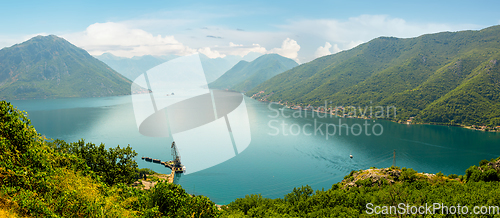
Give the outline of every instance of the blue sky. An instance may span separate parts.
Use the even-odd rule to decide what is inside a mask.
[[[253,1],[249,2],[219,1],[208,3],[201,1],[124,1],[12,1],[1,3],[2,7],[0,31],[0,47],[11,46],[38,34],[54,34],[62,37],[95,55],[107,52],[120,56],[176,54],[181,55],[200,52],[214,58],[229,55],[244,55],[249,52],[276,53],[289,57],[303,63],[320,56],[348,49],[379,36],[413,37],[428,33],[472,29],[476,30],[500,24],[499,1],[413,1],[409,2],[393,1],[316,1],[312,2],[298,1]]]

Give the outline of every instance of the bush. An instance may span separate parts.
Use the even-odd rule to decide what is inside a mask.
[[[87,166],[89,166],[92,171],[102,177],[102,181],[111,186],[118,183],[122,183],[129,184],[135,181],[137,177],[137,164],[134,158],[137,154],[129,145],[124,148],[120,148],[120,146],[113,148],[106,149],[104,144],[102,143],[98,146],[92,143],[85,143],[85,139],[81,139],[77,142],[74,142],[69,144],[61,140],[56,140],[51,144],[54,149],[62,153],[72,154],[84,160]]]
[[[180,185],[164,182],[158,182],[152,190],[150,197],[150,208],[154,208],[157,207],[159,212],[166,216],[173,217],[189,217],[193,216],[200,217],[216,217],[220,215],[220,212],[213,202],[210,201],[207,197],[201,196],[192,197],[184,191]]]
[[[401,176],[399,178],[400,181],[406,182],[410,182],[410,183],[414,181],[418,178],[416,174],[417,174],[417,171],[413,170],[414,169],[408,168],[409,169],[403,167],[401,172]]]
[[[490,162],[487,160],[482,160],[479,162],[479,166],[483,166],[488,164]]]

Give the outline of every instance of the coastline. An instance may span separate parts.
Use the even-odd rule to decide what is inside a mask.
[[[268,102],[278,104],[292,110],[298,110],[311,111],[319,113],[330,114],[340,118],[351,118],[356,119],[377,120],[371,117],[362,116],[346,116],[346,114],[340,115],[339,114],[316,109],[312,106],[310,104],[303,109],[302,105],[297,105],[289,106],[281,102],[275,102],[269,101],[265,98],[273,94],[273,93],[267,95],[262,98],[258,99],[255,97],[260,97],[260,92],[251,96],[247,96],[260,102]],[[460,124],[456,125],[453,125],[441,123],[420,123],[416,122],[416,123],[412,121],[413,117],[411,119],[405,122],[401,120],[398,121],[389,119],[378,119],[388,121],[400,124],[411,125],[430,125],[441,126],[458,127],[467,129],[472,130],[487,132],[500,132],[500,126],[495,127],[491,128],[486,126],[479,126],[473,125],[469,126]]]

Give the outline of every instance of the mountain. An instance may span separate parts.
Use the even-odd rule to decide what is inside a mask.
[[[240,56],[228,55],[223,58],[216,58],[212,59],[200,53],[200,59],[205,72],[207,83],[211,83],[217,79],[241,60],[252,61],[263,54],[252,52],[242,57]]]
[[[209,88],[220,89],[230,89],[238,91],[244,91],[249,90],[263,82],[277,75],[298,65],[294,60],[283,57],[277,54],[265,54],[251,62],[243,60],[239,62],[215,81],[209,84]]]
[[[241,57],[231,56],[227,56],[223,58],[216,58],[212,59],[203,54],[200,53],[199,55],[205,74],[207,82],[208,83],[214,81],[221,76],[225,72],[236,64],[237,62],[241,60]]]
[[[113,70],[105,64],[91,56],[84,50],[73,45],[67,41],[54,35],[48,36],[37,36],[25,42],[0,50],[0,99],[22,99],[45,98],[76,97],[92,97],[101,96],[124,95],[130,94],[130,89],[132,82]]]
[[[329,106],[383,107],[394,106],[398,109],[396,115],[388,118],[397,121],[404,121],[413,116],[415,122],[426,123],[476,125],[500,125],[500,43],[500,25],[476,31],[444,32],[403,39],[391,37],[379,37],[350,50],[319,58],[283,73],[263,83],[246,93],[247,95],[266,96],[266,100],[288,102],[296,104],[311,104],[315,106],[324,105],[326,101]]]
[[[131,58],[119,57],[109,53],[105,53],[95,57],[105,63],[118,72],[132,81],[136,79],[140,75],[146,72],[150,69],[160,64],[175,58],[180,57],[175,55],[153,56],[149,55],[141,56],[135,56]],[[200,53],[200,60],[204,69],[207,82],[209,83],[215,80],[236,64],[238,61],[243,60],[251,61],[263,54],[251,52],[244,57],[229,55],[223,58],[209,58],[205,55]]]
[[[162,56],[154,56],[150,55],[138,56],[140,57],[135,56],[131,58],[119,57],[109,53],[105,53],[94,57],[105,63],[113,69],[115,70],[132,81],[136,79],[140,75],[144,73],[148,70],[160,64],[179,56],[174,55]]]

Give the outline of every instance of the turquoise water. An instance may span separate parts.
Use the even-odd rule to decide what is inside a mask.
[[[390,167],[393,162],[393,150],[396,150],[396,166],[409,167],[421,172],[452,174],[463,174],[469,166],[478,164],[479,160],[500,157],[500,134],[477,131],[453,127],[425,125],[410,125],[398,124],[386,121],[370,121],[358,119],[338,118],[311,118],[311,112],[301,114],[303,118],[284,118],[297,111],[285,109],[282,116],[275,117],[278,105],[271,105],[246,98],[251,127],[252,141],[248,148],[240,154],[223,163],[199,172],[181,176],[178,181],[189,193],[208,196],[216,203],[225,204],[248,194],[260,193],[265,197],[273,198],[282,197],[296,186],[309,185],[316,189],[329,188],[352,170],[363,169],[371,167]],[[140,168],[150,168],[161,173],[170,173],[170,170],[159,165],[141,161],[140,156],[147,156],[164,160],[170,159],[170,144],[173,138],[153,138],[140,135],[136,125],[130,96],[99,98],[78,98],[10,101],[13,105],[28,112],[33,124],[38,132],[49,138],[57,138],[69,141],[76,141],[81,138],[96,143],[105,143],[107,147],[130,144],[138,154],[137,161]],[[325,124],[336,124],[336,135],[325,138]],[[362,133],[356,137],[349,129],[339,127],[339,122],[354,128],[354,133]],[[323,124],[314,134],[314,122],[318,125]],[[283,121],[286,125],[284,132],[282,127]],[[355,158],[349,159],[351,153]],[[370,124],[369,128],[362,126]],[[331,133],[334,126],[330,126]],[[376,129],[371,128],[377,124]],[[381,135],[376,137],[373,133]]]

